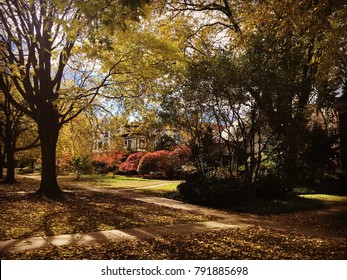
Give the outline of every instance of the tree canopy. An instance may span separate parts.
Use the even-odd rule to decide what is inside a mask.
[[[117,49],[118,42],[109,32],[111,40],[104,34],[115,29],[110,26],[115,25],[124,30],[128,27],[127,19],[137,21],[143,12],[140,8],[147,1],[57,1],[51,0],[19,1],[7,0],[0,3],[1,55],[1,65],[0,84],[1,88],[6,88],[5,79],[9,76],[19,94],[15,96],[11,94],[5,95],[13,105],[36,122],[41,143],[42,165],[42,175],[41,186],[37,193],[52,197],[60,196],[61,192],[56,181],[55,165],[56,161],[56,145],[60,128],[81,113],[104,90],[106,86],[119,85],[126,82],[121,80],[110,82],[111,78],[117,75],[130,75],[133,71],[122,69],[121,65],[129,59],[126,47],[122,50]],[[101,60],[107,56],[109,58],[107,62]],[[28,104],[23,106],[22,99]],[[141,52],[141,47],[136,50]]]
[[[150,120],[152,124],[157,122],[159,111],[181,133],[180,138],[195,144],[198,150],[204,149],[200,142],[212,137],[210,131],[216,125],[220,133],[229,131],[228,141],[224,141],[229,148],[235,150],[235,145],[229,145],[230,138],[234,137],[229,128],[238,123],[238,128],[243,127],[243,132],[236,142],[245,141],[243,147],[243,164],[249,175],[249,185],[254,183],[265,146],[254,140],[259,131],[266,131],[265,140],[276,139],[277,144],[272,147],[278,157],[275,161],[284,177],[298,172],[301,150],[306,148],[304,135],[296,132],[306,131],[312,105],[318,108],[331,105],[335,94],[346,90],[346,43],[347,33],[346,23],[347,9],[345,1],[286,0],[282,1],[226,0],[195,1],[175,0],[158,1],[140,0],[104,0],[100,1],[68,0],[5,0],[0,3],[0,48],[1,58],[0,86],[4,96],[16,110],[29,117],[36,123],[41,144],[42,166],[42,180],[38,193],[50,197],[61,196],[61,191],[56,180],[56,147],[61,128],[83,112],[93,112],[97,118],[103,119],[105,112],[115,115],[125,114],[128,119],[135,118],[139,121]],[[9,79],[15,91],[5,90]],[[244,122],[246,116],[253,121]]]

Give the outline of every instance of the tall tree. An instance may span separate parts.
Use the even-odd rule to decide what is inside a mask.
[[[245,84],[246,89],[256,101],[257,105],[267,118],[271,128],[278,134],[278,139],[282,144],[280,154],[285,154],[284,172],[291,176],[297,163],[298,149],[304,140],[298,132],[305,128],[307,121],[306,108],[314,99],[329,96],[345,79],[341,67],[343,59],[333,58],[332,53],[347,55],[343,50],[346,40],[346,1],[313,1],[309,0],[283,1],[266,0],[262,1],[232,1],[228,0],[202,1],[168,1],[169,7],[177,14],[190,14],[196,21],[192,34],[189,38],[189,44],[194,53],[206,55],[206,51],[202,51],[201,47],[206,41],[205,37],[211,40],[212,49],[207,55],[216,55],[212,48],[223,47],[234,53],[236,57],[243,57]],[[338,79],[339,85],[335,85]]]
[[[95,38],[95,30],[113,17],[115,23],[124,21],[128,11],[134,8],[137,14],[139,3],[145,1],[81,1],[63,0],[6,0],[0,2],[1,62],[3,69],[0,73],[0,87],[5,89],[7,76],[11,78],[20,96],[29,106],[25,106],[14,96],[8,93],[6,96],[13,106],[30,117],[36,122],[41,143],[42,165],[41,185],[36,194],[53,198],[60,197],[62,192],[57,183],[56,174],[56,146],[59,133],[62,126],[75,117],[89,104],[93,102],[96,97],[103,89],[110,77],[116,73],[116,66],[123,62],[122,56],[105,69],[100,67],[98,62],[89,58],[87,54],[83,54],[83,43]]]
[[[12,86],[10,81],[6,81],[6,88],[2,88],[0,99],[0,140],[4,145],[4,153],[1,157],[2,163],[5,157],[6,159],[6,165],[7,169],[5,183],[11,183],[15,182],[15,153],[33,148],[38,146],[38,140],[36,128],[31,120],[20,111],[13,106],[9,101],[7,97],[10,93],[10,92],[15,90]],[[4,91],[7,91],[6,95]]]
[[[3,143],[0,143],[0,179],[4,179],[3,178],[4,165],[5,155],[3,147]]]
[[[263,154],[272,136],[268,128],[266,120],[260,111],[254,99],[247,90],[247,84],[243,75],[244,69],[240,59],[222,51],[213,57],[204,58],[199,61],[194,61],[189,64],[184,79],[174,94],[177,98],[171,98],[171,102],[163,105],[164,119],[179,128],[181,133],[185,131],[186,136],[192,134],[195,140],[192,147],[193,156],[195,151],[194,146],[201,147],[202,152],[205,141],[209,147],[203,152],[210,155],[214,153],[218,155],[217,160],[219,164],[222,158],[223,165],[229,164],[229,174],[238,174],[243,181],[249,197],[254,197],[256,193],[255,183],[258,178],[260,168],[263,161]],[[211,141],[209,143],[203,132],[204,126],[213,128]],[[196,116],[201,116],[201,126],[197,126],[193,120],[197,119]],[[197,156],[206,164],[208,157]],[[239,170],[240,165],[244,171],[241,176]]]

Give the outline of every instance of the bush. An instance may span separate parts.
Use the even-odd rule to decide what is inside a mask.
[[[316,181],[313,185],[312,183],[308,185],[312,191],[310,192],[315,193],[333,194],[346,195],[347,193],[347,175],[346,171],[341,173],[331,174],[326,175],[318,181]]]
[[[187,181],[178,185],[177,189],[184,199],[190,202],[200,204],[211,206],[220,207],[229,207],[233,203],[240,200],[245,198],[245,191],[241,188],[238,180],[234,178],[224,179],[217,179],[210,181],[205,181],[195,174],[189,177]]]
[[[282,198],[289,194],[291,189],[288,185],[288,182],[276,175],[272,173],[267,173],[269,174],[264,175],[257,180],[256,184],[257,188],[257,192],[256,196],[260,198]]]
[[[127,174],[136,174],[140,161],[145,154],[144,152],[139,152],[129,155],[125,162],[121,163],[119,166],[119,170],[124,173]]]
[[[172,178],[176,172],[181,170],[183,165],[188,163],[189,157],[191,153],[190,149],[185,146],[181,147],[177,146],[174,150],[170,152],[166,150],[162,150],[149,153],[145,154],[141,159],[138,165],[137,170],[139,174],[149,174],[153,173],[156,174],[160,173],[163,176],[170,178]]]
[[[92,169],[92,165],[89,157],[88,156],[85,156],[81,157],[76,157],[72,158],[69,163],[73,169],[73,171],[76,175],[76,179],[79,180],[82,174],[86,174],[91,173]]]
[[[314,124],[314,125],[311,129],[305,133],[305,146],[302,152],[301,150],[300,158],[301,162],[299,164],[301,165],[300,172],[302,179],[308,180],[312,182],[322,180],[326,174],[333,173],[337,168],[335,161],[337,155],[334,147],[337,142],[336,136],[327,135],[326,131],[318,124]]]
[[[152,172],[154,173],[158,172],[162,173],[163,176],[166,176],[170,171],[169,172],[170,167],[168,161],[170,152],[169,151],[161,150],[162,151],[151,152],[144,155],[141,159],[138,166],[138,170],[137,170],[139,174],[148,174]]]
[[[92,161],[93,172],[99,174],[106,174],[107,172],[106,164],[103,162],[98,161],[94,160],[95,161]]]
[[[101,171],[101,173],[105,174],[116,169],[118,165],[124,157],[124,152],[120,151],[111,151],[106,153],[100,154],[96,154],[94,162],[93,160],[93,165],[99,169],[97,170]]]
[[[338,177],[338,179],[339,193],[342,194],[347,195],[347,184],[346,186],[347,178],[347,171],[343,171],[345,172],[340,173]]]

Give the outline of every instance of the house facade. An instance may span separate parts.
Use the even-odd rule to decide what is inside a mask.
[[[148,137],[147,138],[141,130],[141,126],[142,125],[133,123],[134,124],[128,124],[123,127],[121,131],[120,136],[123,140],[123,144],[124,149],[138,152],[139,151],[145,151],[148,149],[148,145],[150,145]]]

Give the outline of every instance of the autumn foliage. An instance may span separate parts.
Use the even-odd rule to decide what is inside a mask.
[[[163,150],[159,150],[161,151],[150,152],[143,156],[139,163],[138,168],[137,170],[139,174],[160,173],[165,173],[167,166],[167,161],[169,153],[169,151]]]
[[[119,170],[124,173],[127,174],[133,174],[137,173],[137,169],[140,161],[141,159],[145,154],[144,152],[139,152],[129,155],[125,162],[121,163],[119,166]]]
[[[103,166],[105,170],[112,170],[116,168],[120,163],[124,157],[125,156],[123,151],[112,151],[110,152],[105,153],[101,154],[97,154],[94,159],[94,164],[101,166]]]
[[[170,164],[176,169],[177,169],[184,165],[188,163],[189,159],[190,158],[192,154],[191,149],[187,146],[183,145],[185,146],[176,146],[170,153]]]
[[[161,150],[149,153],[143,156],[139,163],[137,170],[139,174],[160,173],[163,177],[173,177],[175,171],[180,170],[182,166],[188,162],[189,156],[192,153],[188,147],[180,147],[176,146],[173,151]]]

